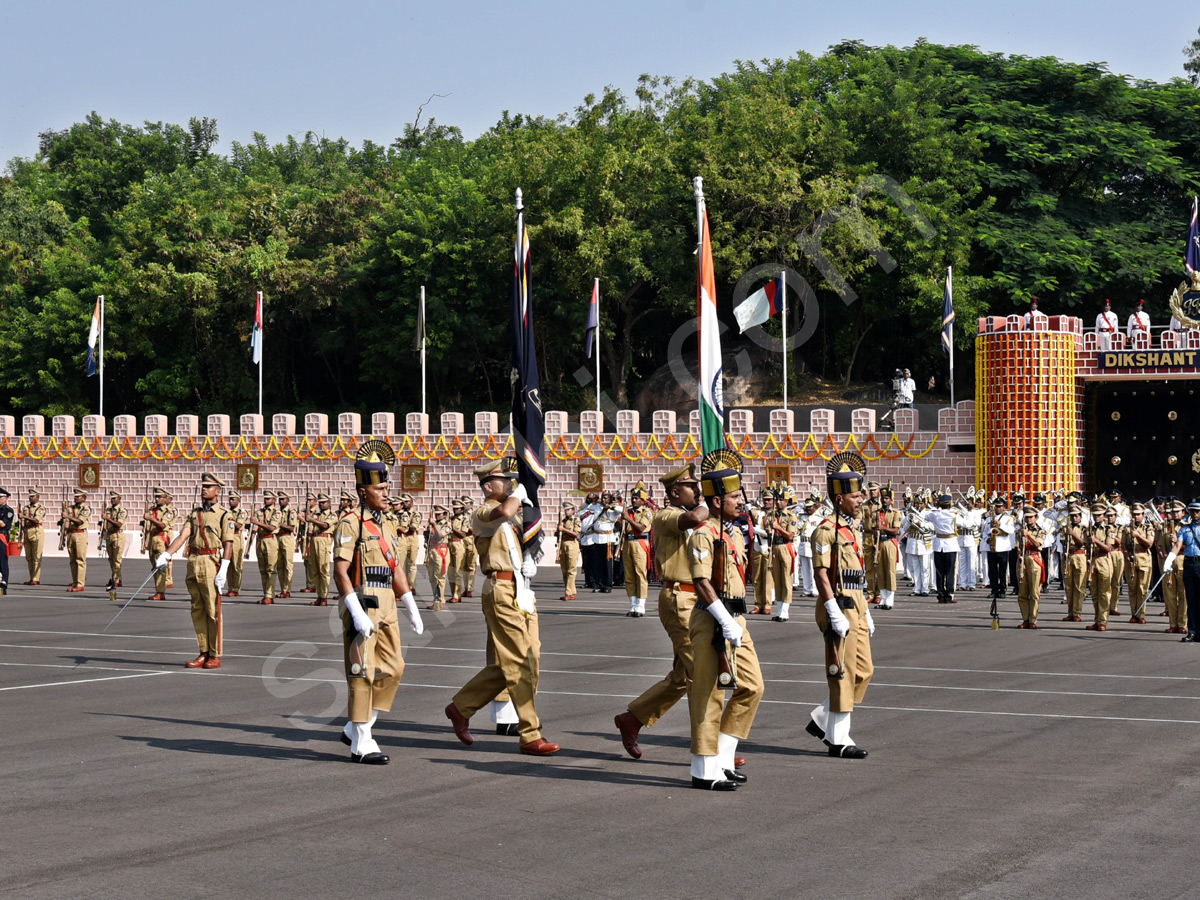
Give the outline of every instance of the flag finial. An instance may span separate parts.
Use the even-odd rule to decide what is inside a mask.
[[[522,190],[518,187],[515,192],[516,202],[516,209],[518,212],[523,210]]]

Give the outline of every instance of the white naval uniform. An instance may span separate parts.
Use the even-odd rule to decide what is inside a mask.
[[[978,582],[978,557],[979,539],[982,517],[982,510],[972,508],[963,510],[960,514],[959,521],[960,548],[958,558],[957,585],[959,589],[974,589]]]
[[[1130,315],[1127,321],[1127,333],[1132,347],[1135,336],[1145,333],[1148,344],[1150,336],[1150,320],[1148,315],[1143,310]]]
[[[1097,350],[1106,351],[1111,349],[1111,336],[1119,332],[1119,321],[1115,313],[1108,311],[1097,315],[1096,324]]]
[[[929,511],[914,511],[906,514],[902,526],[906,537],[905,550],[909,560],[914,593],[919,594],[928,594],[930,588],[932,560],[932,541],[926,539],[925,534],[929,529],[920,525],[917,515],[924,519]]]

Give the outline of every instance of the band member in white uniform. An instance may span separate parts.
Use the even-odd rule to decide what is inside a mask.
[[[1137,338],[1142,338],[1145,347],[1149,346],[1151,332],[1150,331],[1151,323],[1148,315],[1144,310],[1145,299],[1140,299],[1137,306],[1137,310],[1129,316],[1127,323],[1127,332],[1129,339],[1129,347],[1135,347],[1143,344]]]
[[[1113,335],[1119,332],[1119,321],[1115,313],[1111,312],[1111,301],[1106,298],[1104,311],[1097,316],[1095,326],[1097,342],[1097,350],[1102,351],[1107,351],[1111,349],[1111,339]]]

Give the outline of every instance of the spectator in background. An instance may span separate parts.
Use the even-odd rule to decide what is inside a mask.
[[[900,380],[897,392],[899,401],[898,408],[912,409],[914,402],[914,396],[916,388],[915,381],[912,379],[910,369],[903,369],[903,378]]]

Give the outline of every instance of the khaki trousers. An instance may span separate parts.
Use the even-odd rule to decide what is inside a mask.
[[[737,688],[725,702],[725,690],[718,685],[718,649],[713,645],[714,631],[720,628],[715,619],[704,609],[694,609],[689,624],[689,633],[694,659],[691,686],[687,689],[691,722],[691,754],[710,756],[718,754],[718,734],[724,733],[742,740],[748,737],[764,691],[762,676],[754,644],[743,616],[736,616],[735,620],[744,628],[741,648],[735,649],[727,645],[730,661],[736,673]]]
[[[277,538],[278,545],[276,566],[275,570],[280,592],[290,592],[294,573],[294,559],[296,544],[296,539],[293,534],[288,536],[281,536]]]
[[[506,689],[515,708],[520,722],[520,742],[525,745],[542,737],[534,700],[539,672],[540,643],[537,613],[528,618],[516,607],[514,582],[488,577],[482,596],[482,606],[490,637],[494,646],[496,661],[484,667],[455,695],[452,702],[463,716],[469,718]]]
[[[314,589],[316,576],[315,567],[315,556],[313,550],[313,541],[307,539],[302,547],[302,560],[305,572],[305,590]]]
[[[404,571],[412,590],[416,589],[417,556],[419,549],[419,538],[415,535],[400,536],[397,541],[397,566]]]
[[[457,599],[461,597],[465,579],[462,570],[465,552],[462,539],[449,542],[449,558],[447,571],[452,598]]]
[[[626,542],[622,553],[626,592],[629,597],[640,598],[646,598],[649,592],[648,573],[648,559],[647,544],[639,540],[631,539]]]
[[[312,570],[314,585],[318,599],[327,599],[329,595],[331,578],[332,537],[318,537],[313,539],[309,555],[309,564]]]
[[[87,546],[88,536],[87,532],[68,534],[66,547],[69,557],[72,585],[83,586],[86,580],[87,558]]]
[[[237,529],[233,536],[231,564],[227,574],[227,592],[235,592],[240,593],[242,585],[244,566],[244,555],[245,547],[242,529]]]
[[[896,568],[899,556],[897,541],[889,539],[883,541],[877,545],[876,558],[876,594],[883,590],[895,591],[897,583],[896,578]]]
[[[264,598],[274,598],[274,584],[278,562],[279,547],[277,537],[259,537],[257,548],[257,558],[263,589]]]
[[[1118,613],[1121,586],[1126,567],[1124,555],[1120,553],[1114,553],[1109,557],[1112,561],[1112,573],[1109,588],[1109,611],[1110,615]]]
[[[473,591],[476,573],[478,555],[475,543],[473,538],[468,538],[463,541],[464,551],[464,559],[462,568],[463,578],[463,585],[466,591]]]
[[[1094,609],[1094,624],[1106,626],[1109,614],[1110,597],[1113,566],[1113,553],[1094,559],[1091,583],[1091,592]]]
[[[1041,589],[1042,569],[1040,558],[1025,554],[1021,563],[1018,599],[1022,620],[1031,624],[1036,624],[1038,614]]]
[[[660,621],[667,633],[673,648],[672,668],[665,678],[648,689],[628,705],[628,710],[646,727],[650,727],[687,694],[692,680],[694,660],[690,630],[690,624],[697,597],[693,592],[662,587],[658,597],[658,612]]]
[[[343,599],[339,598],[338,608],[341,617],[344,649],[344,668],[349,689],[348,706],[348,717],[351,722],[362,723],[369,721],[373,710],[385,712],[390,710],[404,670],[395,596],[390,590],[373,589],[379,608],[363,608],[376,629],[367,640],[364,655],[366,677],[351,676],[350,649],[359,635]]]
[[[876,542],[873,533],[869,539],[864,535],[862,544],[867,586],[866,594],[868,598],[878,596],[877,579],[877,569]],[[950,585],[952,591],[954,585]]]
[[[1176,560],[1171,569],[1164,578],[1162,583],[1165,603],[1169,618],[1170,626],[1186,632],[1188,625],[1187,607],[1183,579],[1183,557]]]
[[[1132,564],[1128,569],[1130,605],[1131,616],[1145,616],[1146,595],[1149,588],[1152,569],[1150,553],[1133,553]]]
[[[869,630],[866,617],[866,604],[862,592],[846,590],[845,595],[852,597],[855,602],[854,608],[842,611],[851,624],[846,638],[839,638],[830,630],[828,613],[819,598],[815,606],[817,626],[825,636],[825,666],[836,665],[839,654],[845,675],[842,679],[827,677],[830,699],[830,712],[852,712],[854,705],[862,702],[873,673]]]
[[[1072,553],[1068,558],[1065,580],[1068,605],[1068,614],[1073,617],[1081,617],[1082,613],[1084,597],[1087,589],[1086,580],[1088,563],[1086,553]]]
[[[154,576],[155,589],[157,593],[165,594],[168,587],[173,586],[172,571],[173,563],[168,563],[165,569]],[[152,567],[159,555],[165,552],[167,545],[161,534],[151,537],[147,544],[149,561]]]
[[[222,624],[220,612],[220,597],[215,586],[215,578],[219,568],[219,557],[194,555],[188,558],[186,580],[186,585],[191,597],[191,615],[200,653],[206,653],[211,657],[220,657],[222,650]]]
[[[442,602],[446,599],[445,595],[449,553],[445,545],[437,548],[427,549],[426,556],[427,573],[435,602]]]
[[[105,541],[105,547],[110,566],[113,583],[121,581],[125,536],[123,531],[108,536]]]
[[[772,581],[770,569],[770,554],[753,551],[753,558],[754,571],[753,575],[755,607],[760,610],[770,610],[772,600]]]
[[[789,545],[782,544],[771,547],[770,557],[771,563],[770,567],[773,589],[774,600],[788,603],[792,602],[792,574],[794,559]]]
[[[44,530],[40,529],[26,531],[24,541],[24,550],[26,554],[30,581],[40,581],[42,556],[44,545]]]
[[[579,547],[577,540],[561,543],[559,556],[564,588],[564,596],[571,597],[575,596],[577,592],[577,576],[580,557]]]

